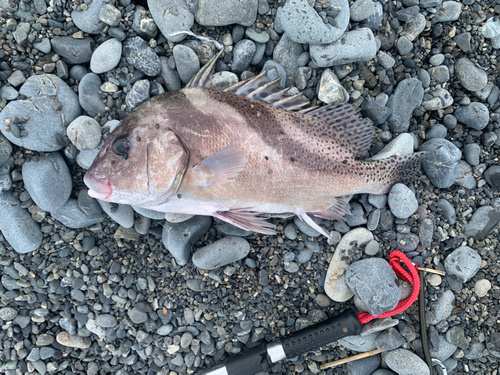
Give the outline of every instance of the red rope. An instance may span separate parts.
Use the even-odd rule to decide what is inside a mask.
[[[400,313],[407,309],[417,299],[420,288],[420,281],[417,267],[419,266],[413,264],[403,252],[395,250],[391,253],[389,259],[389,263],[398,276],[412,284],[413,290],[410,296],[399,302],[393,311],[389,311],[377,316],[373,316],[367,312],[358,313],[357,316],[361,324],[364,324],[374,319],[384,318],[392,316]],[[401,263],[404,263],[409,271],[402,267]]]

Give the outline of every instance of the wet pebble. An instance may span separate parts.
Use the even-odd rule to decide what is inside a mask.
[[[199,249],[193,255],[192,259],[195,266],[200,269],[213,270],[224,266],[244,258],[250,250],[250,244],[245,239],[238,237],[228,236]]]
[[[166,222],[163,227],[162,238],[162,242],[172,255],[179,265],[185,265],[189,260],[192,246],[206,233],[211,226],[212,222],[212,218],[208,216],[196,216],[188,220],[180,223],[174,223]]]

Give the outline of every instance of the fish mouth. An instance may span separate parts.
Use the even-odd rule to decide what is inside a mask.
[[[100,181],[94,176],[92,174],[86,173],[84,177],[84,182],[90,189],[88,193],[91,197],[102,200],[108,199],[111,195],[113,191],[108,179],[105,183]]]

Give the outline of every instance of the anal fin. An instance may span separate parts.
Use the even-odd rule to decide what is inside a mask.
[[[199,186],[204,187],[220,185],[231,181],[231,178],[235,178],[244,168],[247,161],[246,157],[243,151],[236,146],[232,145],[231,144],[206,158],[192,168],[191,172],[195,179],[195,183]]]
[[[298,217],[307,223],[310,227],[314,229],[329,239],[330,238],[330,234],[329,234],[321,227],[316,223],[314,221],[307,213],[302,211],[297,214]]]
[[[328,220],[334,220],[338,221],[342,220],[344,216],[350,212],[349,201],[352,196],[345,197],[341,197],[333,198],[335,202],[331,204],[326,210],[318,212],[308,212],[317,217]]]
[[[229,223],[244,230],[251,231],[268,235],[275,235],[276,231],[274,230],[275,226],[267,221],[266,218],[261,217],[257,216],[259,214],[251,211],[251,208],[246,208],[244,209],[235,209],[227,211],[218,211],[212,215],[219,219]]]

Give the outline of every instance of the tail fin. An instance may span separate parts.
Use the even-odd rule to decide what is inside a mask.
[[[415,171],[426,154],[428,152],[417,152],[409,155],[393,156],[386,159],[369,162],[368,163],[373,165],[371,169],[377,171],[377,176],[375,176],[375,180],[370,181],[373,185],[374,190],[372,194],[386,194],[394,184],[398,183],[407,184],[412,181]]]

